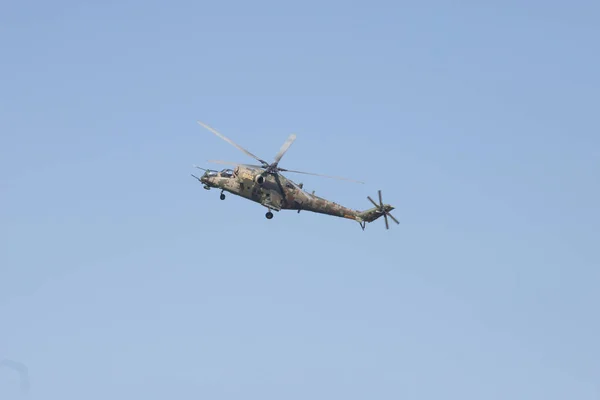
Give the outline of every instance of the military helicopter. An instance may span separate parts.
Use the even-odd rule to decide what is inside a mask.
[[[273,219],[273,211],[290,210],[307,211],[354,220],[358,222],[364,232],[366,224],[384,216],[386,228],[389,230],[388,215],[395,223],[400,224],[389,212],[395,208],[388,204],[383,204],[381,190],[378,191],[379,199],[379,205],[370,196],[366,196],[375,207],[363,211],[351,209],[338,204],[305,191],[302,183],[296,183],[284,176],[279,172],[289,172],[351,181],[359,183],[365,183],[345,178],[285,169],[278,166],[279,162],[296,138],[296,134],[291,134],[281,147],[272,163],[268,163],[250,152],[205,123],[196,121],[202,126],[255,160],[259,161],[262,165],[245,164],[216,160],[208,160],[214,163],[234,165],[234,169],[227,168],[220,171],[194,166],[206,172],[200,177],[192,174],[203,186],[205,190],[216,189],[221,189],[220,200],[226,200],[225,191],[258,203],[267,208],[266,219]]]

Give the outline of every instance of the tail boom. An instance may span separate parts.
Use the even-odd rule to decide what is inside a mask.
[[[364,231],[366,223],[370,223],[378,219],[383,216],[385,219],[386,229],[389,229],[388,216],[399,225],[399,222],[389,213],[396,208],[388,204],[384,204],[381,199],[381,191],[379,191],[379,197],[380,203],[378,204],[368,196],[367,198],[376,206],[363,211],[350,209],[334,202],[312,195],[308,201],[297,205],[298,213],[302,210],[339,217],[357,221],[361,226]]]
[[[357,213],[357,219],[369,223],[374,221],[383,216],[384,216],[384,212],[382,212],[378,207],[374,207],[367,210]],[[395,209],[394,207],[388,204],[384,205],[385,212],[389,213],[391,211]]]
[[[348,219],[357,220],[360,211],[351,209],[331,201],[314,196],[313,200],[302,204],[299,210],[307,211],[339,217]]]

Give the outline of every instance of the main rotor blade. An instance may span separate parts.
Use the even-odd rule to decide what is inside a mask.
[[[230,165],[237,166],[239,166],[237,165],[250,167],[264,169],[264,167],[260,165],[247,164],[232,162],[228,161],[216,160],[206,160],[209,162],[219,164]]]
[[[302,174],[311,175],[329,178],[334,179],[345,180],[363,184],[365,183],[361,181],[358,181],[342,177],[331,176],[320,174],[305,172],[280,168],[279,167],[279,171],[285,172],[289,172]]]
[[[208,125],[200,121],[197,121],[198,125],[199,124],[210,131],[216,135],[229,143],[251,157],[264,164],[264,165],[268,165],[268,163],[261,159],[236,143],[234,142],[230,139],[226,137],[216,130]]]
[[[366,197],[373,203],[375,207],[379,208],[379,205],[369,196]]]
[[[277,154],[274,159],[274,165],[278,164],[282,157],[289,148],[296,138],[296,134],[291,134],[286,141],[282,146]]]

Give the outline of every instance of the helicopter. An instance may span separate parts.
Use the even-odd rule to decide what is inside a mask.
[[[221,190],[220,199],[225,200],[227,192],[258,203],[268,209],[265,217],[270,220],[274,216],[273,211],[278,212],[282,210],[296,210],[299,214],[302,210],[353,220],[359,223],[364,232],[367,223],[372,222],[383,216],[385,220],[386,229],[389,229],[388,216],[398,225],[399,221],[390,214],[394,207],[383,203],[381,190],[378,191],[378,204],[368,195],[367,199],[375,206],[363,211],[351,209],[316,195],[314,191],[309,193],[303,189],[303,183],[296,183],[280,173],[286,172],[318,176],[351,181],[358,183],[365,183],[345,178],[286,169],[279,167],[279,162],[296,138],[296,134],[291,134],[284,143],[275,157],[273,162],[269,163],[258,157],[205,123],[197,121],[200,125],[254,159],[261,163],[261,165],[230,162],[218,160],[209,160],[209,162],[236,166],[232,168],[226,168],[219,171],[193,166],[205,172],[202,176],[191,175],[201,183],[206,190],[216,189]]]

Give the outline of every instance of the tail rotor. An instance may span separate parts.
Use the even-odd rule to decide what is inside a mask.
[[[386,227],[386,229],[389,229],[388,215],[397,225],[400,222],[389,212],[394,208],[391,206],[383,203],[382,198],[381,189],[378,191],[379,203],[378,205],[370,196],[367,196],[368,200],[376,207],[375,211],[379,214],[384,216]]]

